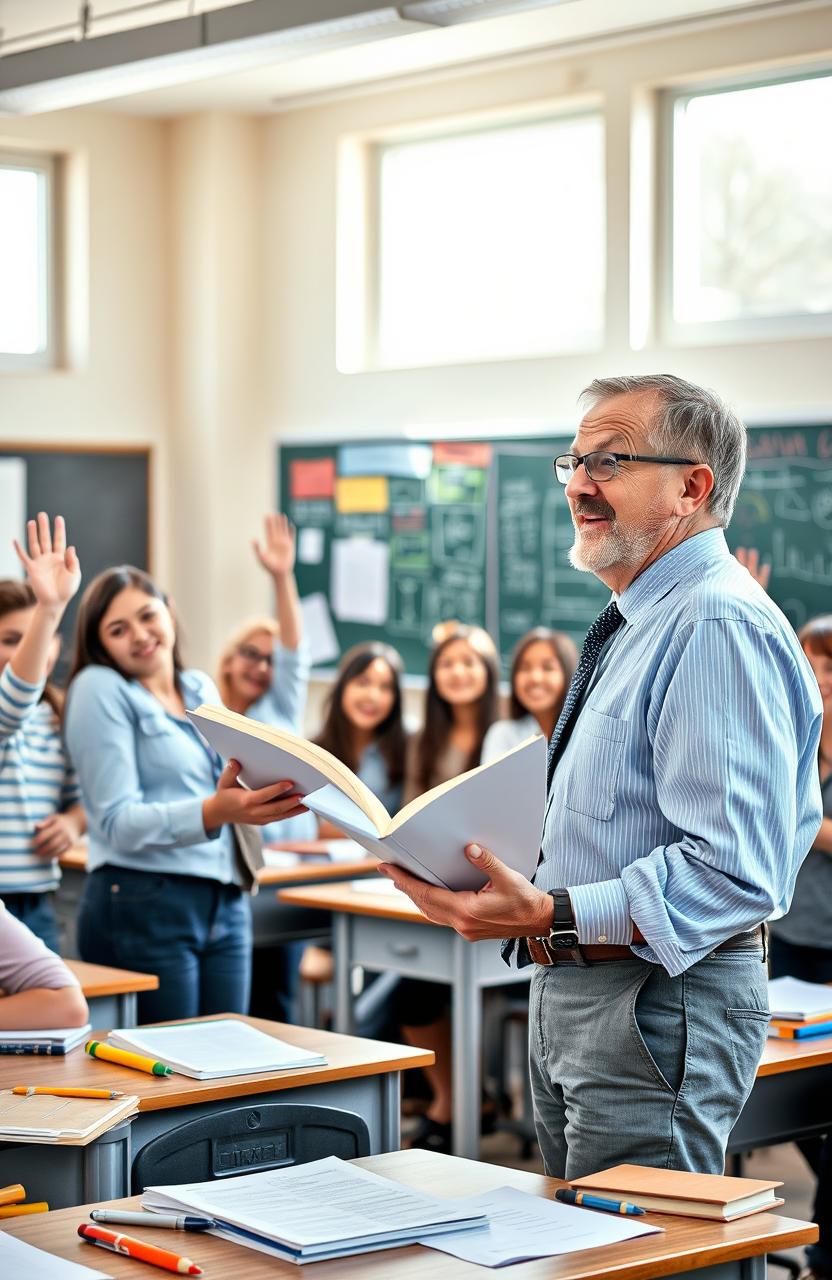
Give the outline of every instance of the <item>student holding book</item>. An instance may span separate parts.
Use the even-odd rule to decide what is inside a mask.
[[[787,914],[770,922],[771,945],[770,964],[772,977],[789,976],[817,983],[832,983],[832,613],[812,619],[799,630],[798,637],[817,680],[823,704],[823,718],[817,758],[824,815],[812,847],[798,874],[791,906]],[[813,1220],[819,1225],[820,1240],[807,1250],[808,1267],[803,1274],[803,1280],[832,1280],[832,1137],[827,1135],[820,1139],[809,1139],[800,1143],[801,1150],[818,1177]]]
[[[31,1031],[84,1026],[88,1020],[87,1004],[76,978],[62,961],[30,930],[0,903],[0,1031]]]
[[[3,838],[0,853],[0,893],[9,912],[21,920],[56,953],[59,949],[59,930],[51,899],[60,879],[59,859],[86,831],[86,818],[79,802],[79,787],[63,745],[60,727],[62,693],[48,681],[60,649],[58,630],[66,606],[80,584],[80,567],[74,548],[67,548],[63,517],[55,518],[54,541],[48,517],[43,513],[28,523],[28,555],[15,541],[15,548],[27,575],[26,581],[0,580],[0,814]]]
[[[537,627],[526,633],[518,642],[513,653],[510,677],[510,718],[496,721],[489,729],[482,746],[482,762],[486,763],[519,744],[531,735],[541,732],[549,741],[561,711],[568,687],[577,665],[577,651],[573,642],[566,634],[543,627]]]
[[[245,859],[250,824],[261,827],[303,811],[288,781],[249,791],[236,784],[238,766],[233,760],[225,767],[186,717],[186,709],[220,701],[215,685],[204,672],[183,667],[173,613],[163,592],[148,574],[129,565],[104,571],[88,586],[79,606],[66,716],[66,740],[78,773],[90,825],[88,873],[79,915],[79,947],[85,960],[159,974],[160,990],[139,995],[139,1022],[162,1021],[215,1012],[248,1012],[251,964],[251,915],[246,893],[253,877]]]

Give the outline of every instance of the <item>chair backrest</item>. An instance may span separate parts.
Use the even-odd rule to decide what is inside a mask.
[[[132,1194],[139,1194],[146,1186],[210,1180],[308,1162],[331,1155],[349,1159],[371,1154],[367,1123],[357,1114],[325,1106],[275,1102],[253,1106],[238,1105],[188,1121],[148,1142],[137,1154],[132,1167]]]

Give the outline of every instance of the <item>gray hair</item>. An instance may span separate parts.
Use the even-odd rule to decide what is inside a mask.
[[[714,486],[707,505],[720,526],[728,527],[745,469],[746,451],[746,429],[738,415],[716,393],[672,375],[644,375],[601,378],[593,380],[580,396],[592,406],[621,394],[656,391],[662,403],[648,429],[649,445],[661,453],[689,457],[709,465],[714,475]]]

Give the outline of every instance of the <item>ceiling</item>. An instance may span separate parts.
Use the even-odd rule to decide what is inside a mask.
[[[793,8],[830,7],[819,0],[625,0],[556,0],[528,10],[529,0],[513,0],[519,11],[439,26],[400,19],[408,4],[389,5],[400,14],[385,26],[355,34],[358,43],[319,50],[321,42],[298,41],[289,47],[260,52],[257,66],[248,59],[217,74],[213,63],[190,65],[184,74],[175,65],[155,76],[154,87],[125,93],[128,76],[107,75],[87,101],[119,112],[163,117],[213,109],[264,114],[299,106],[347,89],[475,63],[497,62],[531,51],[575,45],[664,28],[673,29],[734,17],[752,17]],[[0,0],[1,54],[78,38],[79,0]],[[128,0],[103,0],[92,5],[92,36],[233,7],[235,0],[168,0],[164,3],[128,5]]]

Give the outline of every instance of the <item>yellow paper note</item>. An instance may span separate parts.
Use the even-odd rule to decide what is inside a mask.
[[[388,481],[386,477],[341,477],[336,480],[336,509],[341,514],[363,513],[379,513],[386,512],[389,506]]]

